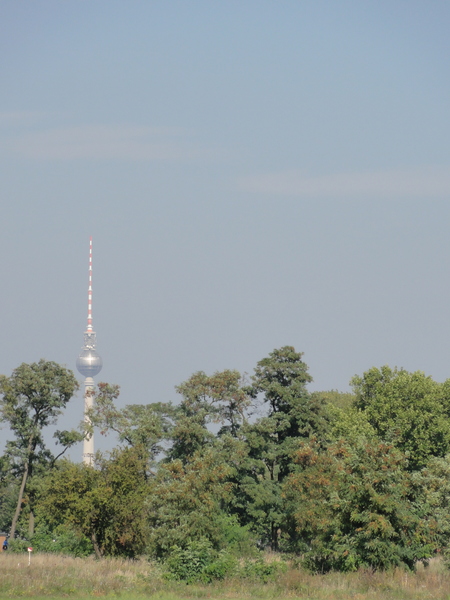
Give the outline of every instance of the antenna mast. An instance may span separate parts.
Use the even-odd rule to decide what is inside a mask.
[[[89,251],[89,274],[88,297],[88,307],[87,328],[88,331],[92,331],[92,236],[90,236]]]

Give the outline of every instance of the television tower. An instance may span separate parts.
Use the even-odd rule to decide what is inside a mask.
[[[89,274],[88,297],[88,305],[87,328],[84,334],[84,345],[80,354],[77,359],[76,364],[78,371],[85,377],[84,406],[84,418],[86,422],[89,422],[88,410],[93,407],[94,382],[93,377],[99,373],[102,367],[102,360],[96,350],[96,334],[93,330],[92,323],[92,237],[91,235],[89,250]],[[94,453],[94,437],[93,433],[89,438],[85,436],[83,448],[83,463],[93,465]]]

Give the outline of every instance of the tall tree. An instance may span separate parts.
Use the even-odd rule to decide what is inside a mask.
[[[193,454],[187,462],[177,459],[162,464],[147,496],[147,505],[150,528],[149,549],[155,556],[165,556],[173,546],[184,547],[188,542],[200,538],[207,538],[217,549],[223,540],[224,534],[223,530],[226,520],[222,507],[229,501],[233,486],[229,479],[233,466],[227,462],[218,445]]]
[[[243,522],[252,522],[264,543],[268,542],[273,550],[278,550],[281,525],[283,521],[281,506],[281,483],[291,469],[291,455],[301,439],[317,438],[323,441],[327,427],[327,417],[325,409],[325,400],[320,396],[310,396],[306,386],[312,379],[306,364],[302,359],[303,354],[298,352],[290,345],[275,350],[257,364],[251,386],[246,390],[254,399],[261,398],[268,408],[267,415],[246,426],[243,430],[248,446],[248,458],[241,474],[237,503],[241,508]]]
[[[183,397],[182,402],[177,406],[174,414],[175,424],[172,434],[173,446],[168,454],[169,458],[174,459],[188,460],[190,456],[211,444],[215,437],[208,427],[213,424],[220,425],[219,436],[229,434],[236,438],[241,427],[246,423],[251,402],[251,398],[243,385],[243,378],[237,370],[225,370],[209,376],[201,371],[195,373],[185,382],[175,388]]]
[[[302,359],[303,353],[296,352],[292,346],[285,346],[272,352],[258,363],[252,381],[252,385],[249,390],[253,398],[262,393],[265,402],[269,405],[269,417],[277,422],[276,435],[279,444],[290,438],[307,438],[313,435],[321,437],[326,429],[325,399],[317,395],[311,395],[307,390],[306,385],[313,381],[306,364]]]
[[[16,508],[11,524],[10,537],[14,536],[28,479],[32,476],[33,466],[39,458],[45,458],[50,462],[56,459],[46,448],[43,437],[43,428],[54,423],[79,386],[73,372],[53,362],[41,359],[38,363],[22,364],[14,370],[10,377],[0,376],[0,416],[8,423],[16,439],[7,443],[7,453],[16,459],[21,475],[21,481]],[[82,435],[75,432],[55,432],[56,440],[64,446],[59,456],[72,444],[82,439]],[[33,518],[30,522],[32,527]]]

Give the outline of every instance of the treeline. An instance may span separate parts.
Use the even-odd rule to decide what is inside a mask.
[[[352,380],[353,393],[309,392],[307,386],[312,380],[301,354],[289,345],[275,350],[257,364],[252,376],[246,381],[239,372],[227,370],[209,376],[199,371],[176,388],[181,397],[178,404],[153,403],[116,408],[119,386],[99,384],[90,418],[92,425],[83,432],[56,432],[60,453],[54,456],[44,444],[43,427],[54,422],[77,387],[73,373],[46,360],[32,365],[22,365],[9,377],[0,378],[1,413],[15,437],[8,443],[0,464],[0,529],[12,531],[12,549],[31,544],[36,549],[84,555],[137,557],[143,555],[164,561],[175,578],[190,578],[193,569],[213,577],[224,576],[239,556],[251,556],[266,548],[295,557],[312,572],[351,571],[359,568],[384,569],[399,565],[413,570],[418,561],[426,562],[438,552],[446,556],[450,533],[450,380],[440,384],[421,372],[410,373],[401,369],[373,368]],[[60,457],[65,450],[93,429],[118,436],[118,445],[110,454],[97,454],[94,468]]]

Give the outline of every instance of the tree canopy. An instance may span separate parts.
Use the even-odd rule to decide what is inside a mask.
[[[405,370],[384,366],[380,368],[373,368],[365,372],[362,377],[354,377],[352,382],[356,397],[355,407],[363,411],[368,421],[381,439],[388,441],[408,455],[410,469],[419,469],[425,466],[431,456],[444,457],[450,450],[450,380],[441,385],[420,371],[411,373]]]
[[[14,462],[17,471],[22,477],[15,513],[11,523],[10,536],[14,537],[16,527],[28,478],[32,476],[34,465],[39,461],[54,462],[55,458],[44,445],[43,428],[54,423],[68,402],[78,388],[78,384],[73,372],[53,362],[41,359],[38,363],[22,364],[14,370],[10,377],[0,376],[0,412],[2,419],[7,422],[15,437],[14,441],[8,441],[6,454]],[[54,436],[63,447],[59,456],[70,446],[83,438],[78,432],[57,431]],[[30,524],[31,531],[33,521],[31,517]]]
[[[10,377],[0,377],[0,409],[3,420],[9,423],[12,435],[0,460],[0,514],[2,525],[18,531],[24,542],[44,551],[66,551],[79,556],[93,551],[98,558],[106,556],[134,557],[144,554],[164,563],[174,578],[219,577],[244,553],[252,555],[270,546],[272,551],[294,553],[303,566],[316,573],[332,570],[415,568],[417,562],[425,563],[438,552],[450,558],[450,510],[448,481],[450,470],[450,380],[440,384],[423,373],[388,367],[372,368],[352,380],[353,392],[309,391],[312,378],[301,353],[291,346],[280,347],[261,359],[250,376],[228,369],[209,374],[199,370],[177,386],[178,403],[122,404],[119,385],[99,383],[84,431],[56,431],[61,453],[53,454],[45,444],[44,428],[54,423],[78,386],[72,372],[48,361],[19,366]],[[97,452],[93,466],[76,463],[61,457],[67,447],[95,429],[117,437],[112,452]]]

